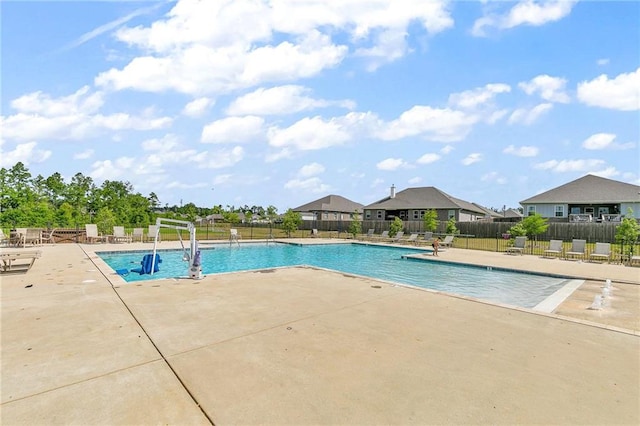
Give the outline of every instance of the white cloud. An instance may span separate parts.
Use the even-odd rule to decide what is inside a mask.
[[[241,146],[237,146],[230,149],[217,149],[213,151],[209,151],[204,153],[199,153],[197,157],[191,159],[192,162],[195,162],[196,166],[201,169],[216,169],[225,168],[233,166],[239,162],[244,158],[244,150]]]
[[[466,166],[473,164],[482,160],[483,156],[479,153],[471,153],[461,161],[462,164]]]
[[[351,129],[341,118],[334,118],[327,121],[317,116],[315,117],[305,117],[287,128],[281,129],[275,126],[270,128],[268,132],[268,136],[269,144],[274,147],[293,147],[299,150],[316,150],[344,144],[351,139]]]
[[[13,150],[7,152],[4,148],[4,142],[0,148],[0,167],[5,168],[13,167],[16,163],[21,162],[26,165],[43,162],[51,157],[53,151],[37,149],[37,142],[29,142],[25,143],[17,144]]]
[[[485,36],[487,28],[508,29],[522,25],[541,26],[549,22],[555,22],[569,15],[577,0],[553,0],[541,2],[534,0],[522,0],[514,6],[505,14],[488,14],[476,20],[471,31],[474,36]]]
[[[601,75],[593,80],[580,82],[577,87],[577,98],[586,105],[624,111],[635,111],[640,110],[640,67],[633,72],[625,73],[621,74],[610,80],[607,75]]]
[[[307,179],[293,179],[286,182],[284,186],[287,189],[300,190],[312,193],[326,193],[332,188],[328,185],[323,183],[320,178],[316,177],[312,177]]]
[[[107,133],[108,131],[129,130],[149,130],[166,128],[172,124],[173,120],[169,117],[154,117],[151,109],[143,112],[138,117],[127,113],[116,113],[105,115],[98,113],[104,102],[102,92],[90,93],[86,86],[71,95],[53,99],[50,95],[40,92],[36,92],[25,95],[12,101],[11,106],[18,112],[13,115],[0,117],[0,126],[3,130],[3,137],[7,139],[22,140],[54,139],[65,140],[81,140]]]
[[[597,60],[597,65],[602,66],[608,65],[610,63],[610,59],[608,58],[602,58]]]
[[[295,1],[261,2],[234,0],[209,2],[179,1],[163,18],[147,26],[120,29],[115,35],[118,40],[147,53],[147,55],[135,58],[121,69],[114,68],[99,75],[94,82],[99,86],[119,90],[129,88],[136,90],[157,92],[167,90],[193,94],[220,93],[259,85],[270,82],[289,81],[313,76],[340,63],[351,51],[367,60],[370,69],[399,58],[411,51],[407,45],[406,34],[410,25],[420,25],[432,34],[453,27],[453,22],[445,1],[406,0],[401,3],[346,0],[342,2],[303,2]],[[333,42],[332,37],[352,44],[352,48]],[[211,25],[211,19],[215,19],[216,25]],[[268,44],[277,39],[278,44]]]
[[[420,177],[413,177],[406,182],[411,185],[415,185],[419,184],[424,180]]]
[[[511,91],[511,87],[506,84],[488,84],[483,87],[452,94],[449,97],[449,105],[459,108],[466,109],[472,109],[492,102],[497,94],[508,93]]]
[[[81,152],[74,154],[73,158],[81,160],[82,159],[87,159],[91,158],[94,154],[94,150],[92,149],[88,149]]]
[[[209,108],[215,104],[215,100],[205,97],[194,99],[194,100],[186,104],[182,111],[182,114],[192,117],[199,117],[205,114]]]
[[[394,158],[388,158],[383,160],[376,164],[378,170],[390,171],[394,171],[400,168],[407,168],[411,166],[402,159]]]
[[[255,91],[242,96],[233,101],[227,109],[227,114],[232,115],[279,115],[290,114],[320,108],[331,106],[341,106],[352,110],[356,105],[351,101],[329,101],[321,99],[315,99],[306,95],[312,91],[302,86],[292,85],[285,85],[268,89],[260,88]]]
[[[538,147],[531,146],[527,146],[515,147],[514,145],[510,145],[504,149],[502,153],[511,154],[520,157],[534,157],[538,155],[539,151]]]
[[[584,160],[551,160],[534,165],[535,169],[548,170],[555,172],[581,172],[590,171],[599,168],[606,163],[604,160],[596,159],[588,159]]]
[[[622,144],[615,143],[616,135],[608,133],[600,133],[592,135],[588,138],[582,143],[582,148],[590,150],[618,149],[630,149],[636,146],[634,143],[630,143]]]
[[[553,108],[553,104],[549,103],[542,103],[530,109],[521,108],[514,111],[510,116],[508,120],[509,124],[518,124],[530,125],[537,121],[540,117]]]
[[[450,153],[451,152],[455,149],[454,147],[450,145],[445,145],[440,151],[441,153],[445,155]]]
[[[244,117],[229,117],[217,120],[204,126],[201,136],[201,142],[206,143],[238,143],[247,142],[264,139],[264,131],[263,127],[264,121],[261,117],[253,116],[246,116]]]
[[[301,177],[309,177],[323,173],[325,171],[325,167],[323,165],[314,162],[306,165],[301,168],[297,174]]]
[[[439,154],[432,153],[428,153],[423,155],[417,160],[417,163],[422,164],[428,164],[436,162],[442,158]]]
[[[508,180],[503,176],[496,172],[491,172],[481,176],[481,181],[486,182],[496,183],[501,185],[504,184],[508,183]]]
[[[542,99],[550,102],[569,103],[570,99],[569,95],[565,93],[566,79],[556,77],[552,77],[548,75],[539,75],[527,82],[522,82],[517,85],[528,95],[532,95],[538,93]]]
[[[413,136],[422,136],[428,139],[436,141],[447,141],[452,142],[464,139],[471,130],[473,124],[477,122],[478,118],[473,115],[469,115],[461,111],[452,110],[448,108],[444,109],[432,108],[428,106],[415,106],[410,109],[402,113],[398,119],[383,124],[377,134],[378,137],[384,140],[396,140]]]

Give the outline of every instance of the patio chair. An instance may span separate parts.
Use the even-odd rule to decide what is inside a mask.
[[[404,233],[403,231],[399,231],[395,236],[390,238],[390,242],[396,243],[400,241],[404,235]]]
[[[103,235],[99,233],[96,224],[85,224],[86,238],[88,243],[103,242],[108,242],[108,236]]]
[[[124,226],[114,226],[113,228],[113,232],[112,241],[116,243],[126,242],[127,243],[131,243],[132,239],[130,235],[125,232]]]
[[[559,257],[562,255],[563,249],[563,241],[561,240],[550,240],[549,246],[548,249],[544,250],[543,257],[553,258],[555,257]]]
[[[319,236],[318,231],[318,230],[314,228],[314,229],[311,230],[311,236],[315,238]]]
[[[2,229],[0,229],[0,245],[6,246],[10,245],[10,237],[7,237],[4,233]]]
[[[156,233],[157,235],[157,241],[160,242],[161,240],[161,234],[157,231],[159,231],[159,229],[157,225],[149,225],[148,228],[147,238],[146,241],[148,242],[152,242],[156,240]]]
[[[55,244],[54,234],[56,230],[57,229],[51,229],[51,230],[41,235],[41,242],[42,244],[47,243]]]
[[[599,261],[605,261],[605,259],[608,263],[611,259],[611,243],[596,243],[594,252],[589,255],[589,260],[592,261],[596,260]]]
[[[25,242],[27,230],[27,228],[16,228],[14,232],[13,231],[10,237],[10,244],[17,247],[23,247],[25,246]]]
[[[19,272],[17,271],[27,272],[33,265],[36,259],[41,257],[41,251],[21,251],[12,251],[0,253],[0,259],[2,263],[1,271],[2,273],[11,272]]]
[[[241,235],[239,234],[237,229],[231,228],[230,230],[230,234],[229,239],[230,245],[234,242],[239,245],[239,239],[241,239]]]
[[[375,228],[370,228],[364,236],[363,234],[363,239],[370,239],[374,237]]]
[[[418,233],[411,233],[409,237],[406,239],[400,241],[403,243],[412,243],[417,244],[417,240],[419,235]]]
[[[144,229],[142,228],[134,228],[131,236],[133,241],[139,240],[139,242],[143,242],[144,236]]]
[[[586,252],[586,240],[582,239],[573,239],[571,248],[565,254],[565,259],[570,260],[575,258],[579,258],[580,260],[584,259]]]
[[[381,231],[383,232],[379,235],[373,237],[376,239],[380,239],[378,240],[387,239],[389,238],[389,232],[388,230],[386,231]]]
[[[448,235],[446,236],[445,236],[444,240],[440,241],[439,246],[440,248],[447,247],[452,247],[453,242],[454,238],[454,235]]]
[[[527,239],[527,237],[525,236],[516,236],[515,238],[514,245],[509,247],[507,247],[506,252],[508,254],[518,254],[523,255]]]

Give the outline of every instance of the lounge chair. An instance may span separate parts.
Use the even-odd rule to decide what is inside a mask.
[[[159,243],[161,240],[161,234],[157,231],[159,230],[157,225],[149,225],[148,228],[147,238],[146,240],[147,242],[151,241],[155,241],[156,237],[156,233],[157,234],[157,238]]]
[[[395,236],[390,238],[390,242],[396,243],[400,241],[404,235],[404,232],[402,231],[398,231]]]
[[[433,232],[424,232],[423,236],[423,240],[427,242],[430,242],[433,238]]]
[[[101,242],[108,242],[109,236],[104,236],[106,235],[99,234],[96,224],[85,224],[86,238],[88,243]]]
[[[506,252],[508,254],[520,254],[520,255],[524,254],[525,244],[526,246],[527,237],[525,236],[516,236],[515,238],[514,245],[509,247],[507,247]]]
[[[571,249],[565,253],[565,259],[569,260],[575,258],[579,258],[580,260],[584,259],[586,252],[586,240],[582,239],[573,239]]]
[[[311,236],[314,237],[314,238],[319,236],[318,231],[318,230],[314,228],[314,229],[311,230]]]
[[[116,243],[124,242],[128,243],[132,243],[132,239],[130,235],[125,232],[124,226],[114,226],[113,228],[113,232],[112,241]]]
[[[453,243],[454,237],[453,235],[448,235],[446,236],[445,236],[444,240],[440,241],[439,246],[440,248],[447,247],[451,247]]]
[[[631,256],[631,257],[629,260],[629,266],[633,266],[636,264],[640,265],[640,255],[633,255],[635,256]]]
[[[384,239],[388,239],[389,237],[389,231],[381,231],[383,232],[379,235],[375,236],[374,235],[375,239],[380,239],[380,240]]]
[[[237,229],[232,228],[230,229],[230,233],[229,240],[230,244],[234,242],[236,242],[239,246],[239,239],[241,239],[241,235],[239,234]]]
[[[2,264],[1,273],[12,272],[16,272],[20,271],[25,272],[31,269],[36,259],[41,257],[41,251],[21,251],[12,251],[0,253],[0,257]]]
[[[562,256],[563,248],[563,241],[561,240],[550,240],[549,246],[548,249],[544,250],[543,257],[553,258],[554,257],[558,257]]]
[[[407,239],[400,241],[403,243],[412,243],[417,244],[417,240],[419,235],[418,233],[412,233]]]
[[[4,233],[2,229],[0,229],[0,245],[6,246],[10,245],[10,237],[7,237]]]
[[[47,243],[55,244],[54,234],[56,230],[57,229],[53,229],[49,231],[48,230],[45,234],[44,231],[41,236],[41,242],[42,244]]]
[[[363,239],[370,239],[374,237],[375,229],[373,228],[369,228],[366,234],[367,235],[363,235]]]
[[[595,249],[589,256],[589,260],[592,261],[596,260],[601,261],[605,261],[605,259],[608,263],[611,259],[611,243],[600,243],[596,242]]]
[[[142,228],[134,228],[132,234],[132,241],[140,240],[139,241],[139,242],[143,242],[144,236],[144,229]]]
[[[27,230],[27,228],[16,228],[12,233],[10,239],[10,245],[18,247],[23,247],[25,246],[25,242]]]

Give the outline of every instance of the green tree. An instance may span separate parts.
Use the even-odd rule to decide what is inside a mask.
[[[390,237],[395,237],[399,231],[403,230],[404,226],[403,222],[402,221],[399,217],[395,217],[394,221],[390,224],[389,229],[389,233]]]
[[[353,237],[354,238],[356,238],[358,234],[362,233],[362,223],[360,219],[360,217],[357,211],[354,211],[353,215],[352,220],[349,226],[348,231]]]
[[[538,235],[544,233],[548,228],[548,219],[544,218],[538,213],[535,213],[531,215],[524,218],[521,223],[526,235],[530,238],[534,238]]]
[[[426,211],[423,217],[423,222],[424,230],[432,232],[436,230],[438,225],[437,214],[437,212],[433,209],[429,209],[431,210]]]
[[[630,208],[628,208],[627,213],[622,220],[621,224],[616,227],[616,233],[615,237],[616,241],[622,244],[622,252],[625,253],[625,246],[627,246],[626,251],[631,257],[633,254],[634,244],[635,244],[640,234],[640,226],[634,216],[634,211]]]
[[[233,224],[240,223],[240,219],[239,214],[233,211],[227,211],[222,213],[223,219],[226,222]]]
[[[104,235],[111,235],[113,232],[113,228],[116,224],[116,216],[108,207],[104,207],[99,210],[96,214],[95,219],[99,232]]]
[[[295,212],[291,209],[288,209],[286,213],[283,216],[282,229],[286,232],[288,237],[290,237],[292,232],[297,231],[299,227],[302,223],[302,218],[300,212]]]
[[[459,233],[459,231],[456,226],[456,221],[454,217],[452,217],[447,221],[445,233],[447,234],[454,235]]]

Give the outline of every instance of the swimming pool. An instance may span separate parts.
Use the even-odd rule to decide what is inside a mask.
[[[232,272],[300,265],[309,265],[404,284],[468,296],[495,302],[528,308],[532,308],[566,284],[568,279],[470,266],[406,259],[403,254],[422,252],[418,249],[358,244],[333,244],[309,245],[244,243],[239,245],[217,244],[209,248],[201,246],[203,275]],[[180,250],[157,250],[162,259],[160,271],[151,276],[132,273],[122,277],[128,282],[165,278],[186,277],[188,264],[182,260],[184,252]],[[113,270],[136,268],[139,264],[143,255],[150,252],[96,252]]]

